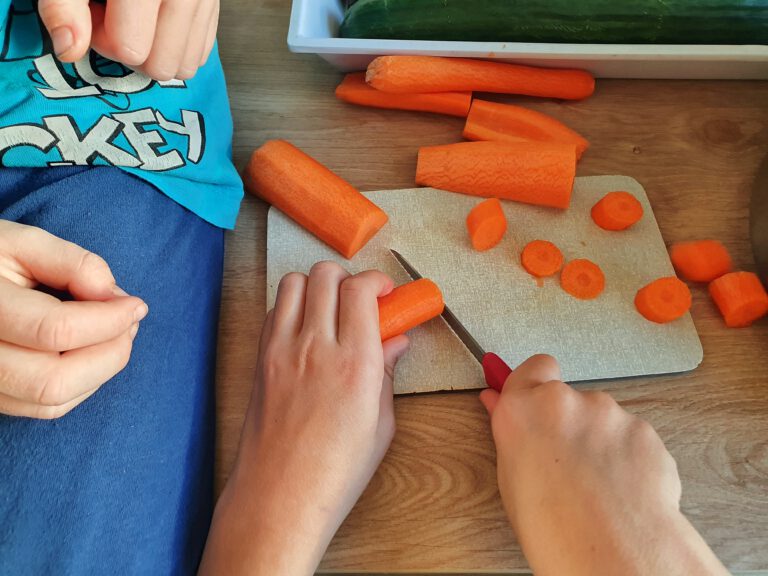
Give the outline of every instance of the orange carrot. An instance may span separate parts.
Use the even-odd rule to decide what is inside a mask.
[[[484,197],[494,197],[528,203],[565,209],[569,206],[574,180],[576,160],[574,146],[561,144],[530,142],[517,144],[497,142],[465,142],[453,144],[420,148],[418,156],[416,183],[455,192]]]
[[[391,293],[378,299],[380,331],[382,342],[401,334],[441,314],[444,308],[444,301],[439,287],[430,280],[424,278],[396,287]]]
[[[768,295],[760,280],[756,274],[749,272],[731,272],[720,277],[709,284],[709,292],[723,316],[727,326],[735,328],[749,326],[757,320],[768,314]]]
[[[466,223],[472,245],[475,250],[485,251],[497,245],[503,237],[507,229],[507,221],[500,200],[492,198],[481,202],[472,208],[466,219]]]
[[[288,142],[280,140],[271,140],[253,153],[244,175],[245,186],[252,193],[275,206],[299,224],[347,258],[354,256],[378,231],[388,220],[387,215],[351,185],[318,162]]]
[[[543,113],[517,106],[474,99],[472,103],[463,133],[464,138],[471,140],[482,140],[516,142],[523,140],[549,142],[557,142],[575,145],[577,161],[590,144],[586,139],[557,120]]]
[[[677,272],[687,280],[695,282],[710,282],[732,270],[732,259],[723,244],[715,240],[703,240],[698,241],[678,243],[673,245],[670,252],[671,260]]]
[[[690,309],[692,301],[691,293],[687,285],[675,276],[660,278],[646,285],[637,292],[635,299],[635,306],[639,313],[652,322],[661,323],[671,322],[683,316]]]
[[[523,250],[521,256],[521,261],[522,265],[527,272],[535,277],[539,278],[553,275],[561,269],[564,260],[563,255],[556,245],[548,241],[540,240],[534,240],[526,245]]]
[[[570,262],[563,268],[561,275],[561,287],[568,293],[577,298],[587,300],[597,298],[603,291],[605,287],[605,278],[603,273],[599,266],[592,262],[586,259],[578,259]]]
[[[365,72],[347,74],[335,92],[337,98],[348,103],[378,108],[408,110],[437,113],[461,117],[467,117],[472,99],[472,92],[454,92],[419,94],[391,94],[379,91],[369,86],[365,81]]]
[[[597,225],[605,230],[616,231],[624,230],[632,226],[642,218],[644,212],[641,203],[630,193],[623,191],[615,191],[607,194],[592,207],[591,214],[592,218]]]
[[[506,63],[460,58],[403,55],[399,56],[382,56],[375,59],[368,66],[366,80],[373,87],[384,92],[401,93],[414,93],[472,91],[514,94],[563,99],[584,99],[594,92],[594,77],[586,71],[569,69],[540,68]]]

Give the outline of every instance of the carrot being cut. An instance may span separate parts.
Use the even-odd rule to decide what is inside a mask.
[[[474,99],[468,114],[463,134],[467,140],[483,140],[513,142],[529,141],[556,142],[575,145],[577,161],[589,146],[588,141],[576,132],[548,115],[523,107]]]
[[[732,260],[727,250],[721,242],[714,240],[701,240],[699,241],[685,242],[673,244],[670,251],[671,260],[678,274],[687,280],[694,282],[710,282],[731,271],[732,267]]]
[[[759,319],[768,314],[768,295],[759,278],[756,274],[749,272],[731,272],[721,276],[709,284],[709,292],[721,313],[727,326],[736,328],[749,326]]]
[[[587,259],[577,259],[566,264],[561,273],[561,287],[569,294],[579,299],[587,300],[596,298],[604,291],[605,285],[605,277],[599,266]]]
[[[620,231],[629,228],[641,219],[644,213],[642,205],[633,195],[628,192],[622,191],[615,191],[607,194],[591,208],[591,214],[593,221],[600,227],[609,231]]]
[[[498,142],[465,142],[461,143],[420,148],[418,155],[416,183],[445,190],[483,197],[494,197],[527,203],[564,209],[568,208],[574,181],[576,162],[575,147],[571,145],[537,142],[527,142],[518,144]]]
[[[528,273],[535,277],[540,278],[550,276],[556,273],[561,269],[564,260],[562,252],[558,249],[556,245],[548,241],[540,240],[534,240],[526,245],[521,254],[521,264]]]
[[[394,94],[382,92],[371,87],[365,81],[365,72],[347,74],[335,92],[337,98],[348,103],[377,108],[430,112],[461,117],[467,117],[472,99],[472,92],[454,92],[419,94]]]
[[[659,278],[638,290],[635,299],[635,306],[639,313],[650,321],[661,324],[671,322],[683,316],[690,309],[692,301],[691,293],[687,285],[675,276]]]
[[[507,221],[500,201],[496,197],[483,201],[473,207],[466,219],[467,228],[473,248],[478,251],[485,251],[497,245],[503,237],[507,229]]]
[[[444,305],[442,294],[438,286],[430,280],[423,278],[395,288],[390,294],[378,299],[380,332],[382,341],[385,341],[440,315],[443,311]]]
[[[244,175],[245,186],[251,192],[279,209],[299,224],[347,258],[352,258],[378,231],[388,220],[387,215],[351,185],[324,166],[288,142],[280,140],[273,140],[266,143],[252,154]]]
[[[543,68],[473,59],[424,56],[402,55],[398,56],[382,56],[375,59],[367,66],[366,81],[373,87],[384,92],[401,93],[414,93],[470,91],[516,94],[551,98],[579,100],[590,96],[594,90],[594,77],[589,73],[583,70]]]

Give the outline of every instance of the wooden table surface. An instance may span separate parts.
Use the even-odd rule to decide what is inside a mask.
[[[768,147],[768,82],[599,80],[594,97],[578,104],[511,99],[552,114],[586,136],[593,144],[578,167],[579,175],[624,174],[637,178],[647,191],[667,243],[709,237],[724,241],[740,269],[754,269],[748,238],[748,209],[751,179]],[[527,565],[503,514],[495,480],[495,455],[485,414],[473,392],[398,397],[395,402],[398,429],[392,447],[368,489],[338,533],[321,564],[321,572],[516,572]],[[683,486],[682,509],[731,571],[768,570],[768,320],[748,329],[727,330],[703,288],[695,288],[692,313],[705,350],[703,364],[691,374],[607,382],[591,386],[612,392],[622,406],[652,423],[677,461]],[[332,91],[342,76],[314,55],[290,55],[286,43],[290,3],[285,0],[228,0],[222,8],[220,43],[235,121],[234,159],[241,168],[252,150],[271,138],[287,138],[363,190],[412,187],[417,147],[460,141],[461,119],[357,108],[337,102]],[[254,371],[258,335],[265,313],[266,205],[247,198],[236,231],[228,235],[218,374],[218,439],[217,484],[221,490],[233,461]]]

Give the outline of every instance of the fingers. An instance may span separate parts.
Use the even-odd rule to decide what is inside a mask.
[[[393,280],[381,272],[371,270],[352,276],[343,282],[340,289],[339,314],[339,341],[348,343],[352,345],[359,345],[366,342],[381,342],[378,315],[378,298],[390,292],[393,287]]]
[[[216,2],[213,0],[202,0],[198,6],[191,27],[185,54],[180,64],[179,70],[176,77],[180,79],[188,79],[193,77],[202,63],[209,33],[209,30],[213,20],[216,8]]]
[[[115,280],[107,263],[97,255],[70,242],[61,239],[39,228],[24,225],[14,224],[3,247],[23,268],[27,276],[52,288],[68,291],[79,300],[106,300],[125,293],[116,288]]]
[[[385,368],[380,399],[379,418],[377,426],[377,437],[379,446],[375,456],[378,462],[382,459],[392,440],[395,430],[395,421],[393,400],[394,392],[394,377],[397,364],[410,347],[410,341],[406,335],[401,335],[390,339],[383,344],[384,368]]]
[[[56,56],[63,62],[74,62],[81,59],[86,53],[91,43],[91,16],[88,0],[40,0],[38,4],[39,15],[50,36]]]
[[[188,0],[165,0],[160,6],[152,49],[141,68],[144,73],[157,80],[171,80],[178,75],[189,42],[196,42],[202,39],[192,38],[189,33],[196,12],[197,2],[192,3]]]
[[[36,351],[5,343],[0,343],[0,388],[4,396],[10,397],[25,403],[47,406],[65,406],[97,389],[125,367],[129,359],[134,338],[138,329],[138,325],[134,325],[126,332],[112,340],[91,346],[66,352],[62,354]]]
[[[0,413],[12,416],[25,417],[39,419],[55,419],[64,416],[95,393],[97,388],[69,402],[59,406],[48,406],[26,402],[7,396],[0,394]]]
[[[534,388],[542,384],[555,380],[561,380],[561,372],[558,362],[551,356],[542,354],[533,356],[517,367],[507,379],[504,386],[502,394],[503,395],[517,391]]]
[[[148,58],[152,50],[156,31],[156,25],[160,8],[160,0],[109,0],[104,14],[103,23],[95,23],[93,44],[96,51],[106,57],[132,67],[142,66]],[[181,29],[176,33],[181,36],[186,36],[186,29]]]
[[[281,279],[278,289],[274,309],[273,333],[278,337],[295,336],[300,332],[303,322],[306,292],[308,279],[306,275],[299,273],[289,273]]]
[[[0,281],[0,317],[3,321],[0,325],[0,340],[35,350],[60,352],[89,346],[116,338],[145,317],[148,311],[146,304],[137,297],[123,297],[104,302],[63,302],[45,293],[20,287],[6,281]]]
[[[206,64],[215,44],[218,25],[220,6],[219,1],[215,0],[214,5],[214,10],[212,18],[210,22],[203,54],[200,64],[201,67]]]
[[[312,267],[307,282],[305,311],[304,312],[303,329],[331,336],[335,339],[338,331],[339,299],[340,285],[351,275],[338,264],[331,262],[319,262]]]

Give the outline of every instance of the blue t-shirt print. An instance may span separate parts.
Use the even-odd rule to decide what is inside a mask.
[[[38,17],[34,3],[29,0],[0,0],[0,165],[26,167],[75,165],[118,166],[148,181],[176,201],[216,226],[233,228],[242,196],[242,183],[231,161],[232,123],[222,68],[216,50],[192,80],[159,82],[91,52],[75,64],[63,64],[54,57],[50,40]]]

